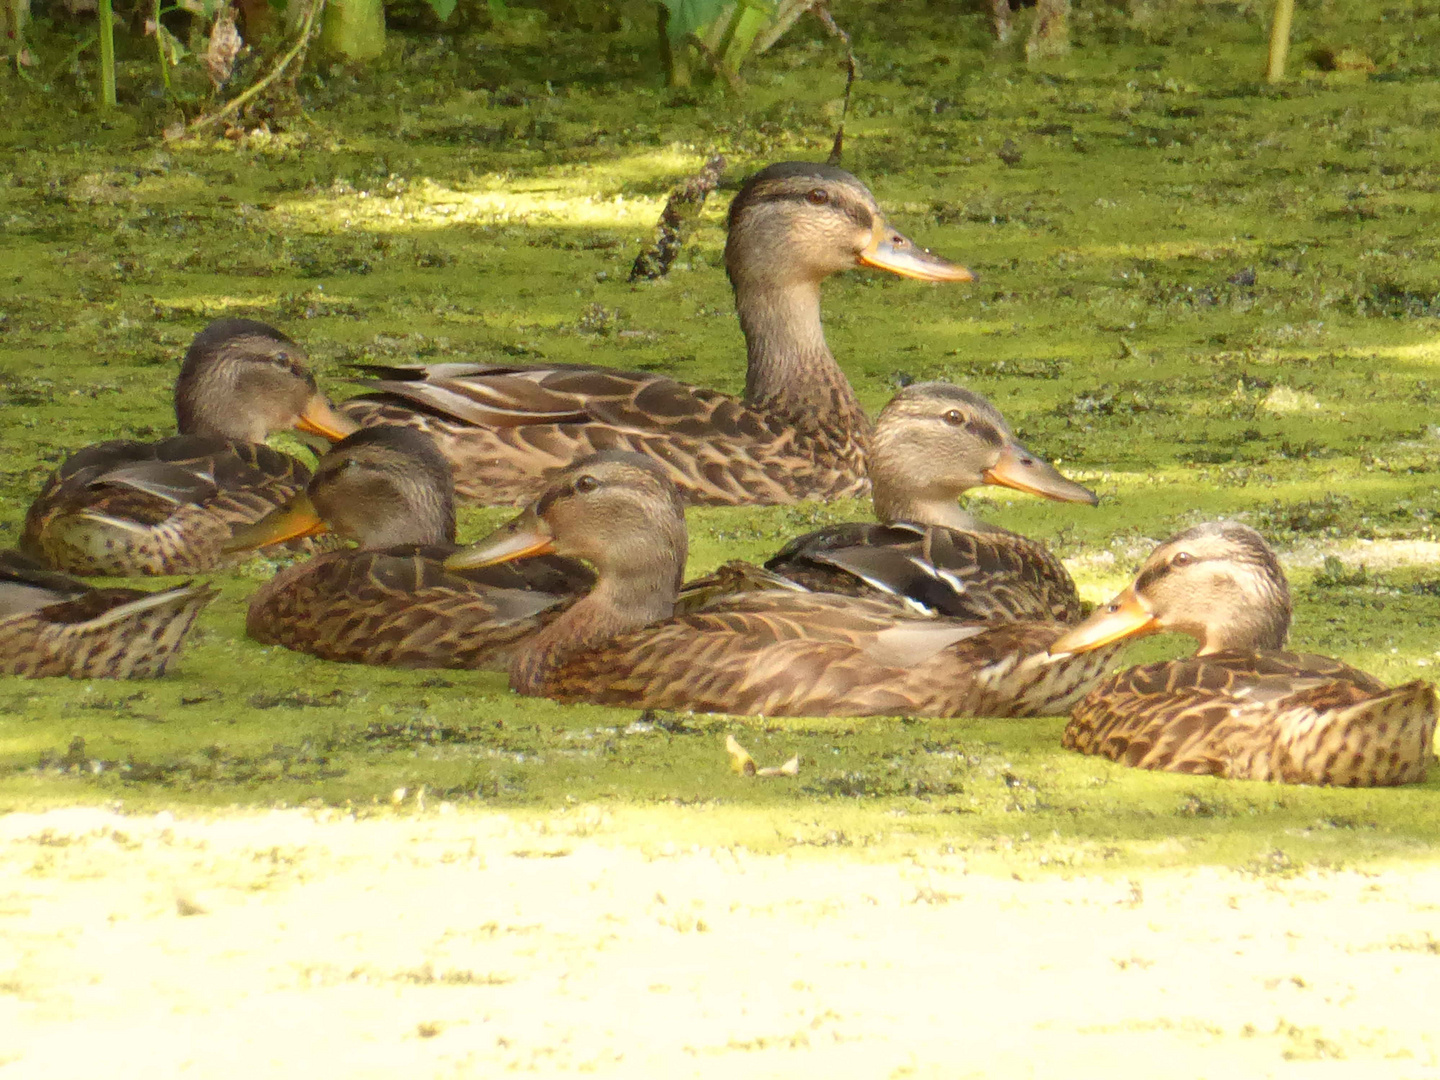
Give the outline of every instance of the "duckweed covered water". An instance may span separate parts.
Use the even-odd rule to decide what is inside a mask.
[[[1282,548],[1296,593],[1295,646],[1341,656],[1391,681],[1427,676],[1440,655],[1440,427],[1440,233],[1440,5],[1334,3],[1301,9],[1290,84],[1261,87],[1266,4],[1203,4],[1203,16],[1077,11],[1073,54],[1034,69],[987,48],[983,18],[936,6],[853,5],[837,12],[856,38],[863,66],[845,157],[910,236],[980,273],[976,286],[932,286],[856,273],[825,286],[829,341],[872,410],[906,379],[949,378],[992,396],[1026,442],[1103,495],[1098,510],[984,493],[981,512],[1056,545],[1092,602],[1117,589],[1153,542],[1194,521],[1225,514],[1251,522]],[[667,281],[631,286],[625,276],[672,186],[717,150],[730,158],[730,186],[764,162],[826,155],[842,84],[830,42],[803,25],[753,69],[744,98],[656,90],[645,25],[597,42],[556,22],[541,34],[510,29],[464,39],[396,38],[384,64],[356,74],[332,67],[301,80],[306,115],[236,139],[158,139],[169,116],[141,93],[152,77],[139,60],[122,67],[132,105],[103,124],[71,76],[32,86],[4,73],[0,191],[0,391],[7,423],[0,459],[0,542],[12,543],[42,478],[74,448],[107,437],[155,438],[172,430],[170,388],[187,340],[212,317],[237,314],[271,321],[307,346],[320,379],[343,398],[352,361],[518,357],[651,369],[739,393],[745,356],[721,262],[724,191]],[[635,829],[760,848],[953,849],[1046,865],[1219,861],[1268,871],[1420,852],[1440,837],[1439,778],[1406,791],[1324,791],[1143,774],[1061,751],[1062,721],[744,720],[649,715],[515,699],[497,674],[405,672],[326,664],[244,639],[244,599],[277,565],[258,559],[228,575],[171,677],[134,683],[5,680],[0,686],[0,806],[122,800],[126,806],[321,803],[367,809],[426,798],[541,811],[600,802]],[[863,504],[691,512],[694,573],[732,557],[762,557],[798,531],[866,514]],[[723,735],[734,732],[762,764],[801,754],[800,778],[758,784],[728,772]],[[1377,71],[1322,71],[1308,58],[1345,46],[1369,56]],[[467,511],[461,536],[476,537],[505,513]],[[1136,646],[1133,659],[1177,654],[1182,643]],[[41,37],[36,49],[58,64],[66,43]],[[995,153],[1008,138],[1021,154],[1011,165]]]

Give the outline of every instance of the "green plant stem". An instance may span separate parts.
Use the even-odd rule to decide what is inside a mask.
[[[1276,0],[1270,38],[1267,69],[1267,81],[1271,84],[1281,83],[1284,79],[1294,11],[1294,0]]]
[[[155,0],[153,17],[155,25],[155,35],[161,76],[167,97],[172,98],[174,97],[169,76],[165,45],[162,33],[161,15],[162,0]]]
[[[112,0],[98,0],[99,32],[101,60],[101,90],[103,106],[108,109],[116,107],[117,103],[114,34],[114,20]]]

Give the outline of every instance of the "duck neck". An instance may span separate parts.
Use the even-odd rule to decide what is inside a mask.
[[[573,656],[599,646],[619,636],[672,616],[685,561],[683,549],[676,564],[669,566],[654,565],[625,572],[602,572],[594,588],[516,652],[509,667],[512,688],[521,694],[542,695],[547,674]]]
[[[884,482],[884,474],[872,468],[873,499],[876,518],[883,523],[907,522],[925,526],[938,526],[966,532],[994,532],[995,528],[960,506],[953,495],[928,496],[901,493]]]
[[[849,382],[826,344],[821,318],[819,281],[798,281],[785,283],[739,281],[735,285],[736,305],[747,346],[748,361],[745,403],[780,416],[800,431],[853,431],[867,441],[870,425]]]

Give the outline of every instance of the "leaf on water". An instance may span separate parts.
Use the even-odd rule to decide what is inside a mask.
[[[732,735],[726,734],[726,749],[730,756],[732,770],[741,775],[752,776],[756,774],[756,766],[752,758],[749,754]]]
[[[797,754],[780,766],[758,768],[750,754],[744,748],[732,735],[726,734],[726,748],[731,760],[731,767],[737,774],[750,777],[769,778],[798,776],[800,762]]]

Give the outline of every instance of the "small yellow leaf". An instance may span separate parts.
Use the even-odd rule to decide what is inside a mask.
[[[756,765],[749,754],[732,735],[726,734],[726,749],[730,756],[732,770],[741,775],[753,777],[756,773]]]

